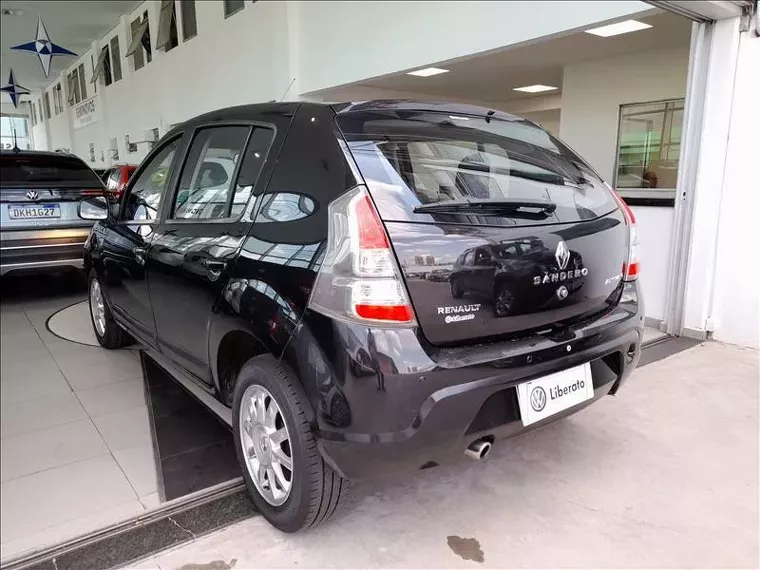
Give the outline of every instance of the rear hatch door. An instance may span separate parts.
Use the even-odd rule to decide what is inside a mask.
[[[410,110],[362,110],[338,114],[338,123],[386,227],[424,336],[433,344],[452,345],[523,334],[592,317],[616,304],[622,284],[622,269],[627,256],[629,233],[613,194],[585,162],[562,143],[538,126],[524,120]]]

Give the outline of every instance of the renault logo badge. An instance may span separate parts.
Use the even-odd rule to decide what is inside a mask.
[[[565,270],[568,264],[570,257],[570,252],[565,242],[561,240],[558,244],[555,254],[555,258],[557,262],[559,270]]]

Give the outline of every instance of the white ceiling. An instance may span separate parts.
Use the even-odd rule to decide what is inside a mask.
[[[0,81],[5,85],[12,67],[17,82],[28,89],[34,91],[47,85],[76,59],[72,56],[53,56],[51,63],[50,76],[46,78],[36,54],[23,51],[10,50],[11,46],[34,41],[37,29],[38,15],[41,15],[51,41],[78,54],[86,52],[90,47],[91,42],[100,38],[117,24],[121,15],[134,9],[140,4],[140,0],[106,0],[54,1],[32,0],[23,1],[11,0],[0,0],[0,9],[4,10],[21,11],[20,15],[0,16]],[[3,93],[3,100],[7,99],[7,95]]]
[[[361,86],[458,98],[493,102],[522,99],[561,92],[564,65],[582,61],[646,50],[680,47],[688,48],[690,41],[691,22],[684,18],[670,13],[659,13],[639,20],[651,24],[652,28],[612,37],[604,38],[582,32],[507,49],[502,51],[449,63],[430,62],[430,65],[450,69],[448,73],[425,78],[399,74],[380,77],[360,82]],[[516,92],[513,88],[534,84],[557,86],[558,90],[535,94]]]

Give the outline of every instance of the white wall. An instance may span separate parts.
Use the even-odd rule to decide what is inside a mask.
[[[688,48],[635,53],[621,56],[596,60],[565,66],[562,91],[562,109],[559,135],[595,167],[605,179],[612,183],[615,160],[619,110],[621,104],[644,102],[684,97],[688,67]]]
[[[115,27],[60,75],[66,93],[66,74],[84,61],[86,71],[88,96],[95,96],[100,107],[100,117],[97,122],[75,130],[71,119],[72,109],[64,100],[65,113],[34,127],[39,149],[67,147],[95,168],[111,164],[109,148],[110,138],[117,138],[120,162],[138,163],[150,149],[149,144],[139,144],[137,152],[127,154],[125,134],[135,141],[146,130],[158,128],[161,136],[173,125],[213,109],[229,106],[254,103],[282,98],[293,75],[288,58],[288,48],[293,39],[288,30],[288,6],[282,2],[246,2],[243,10],[225,19],[221,2],[196,1],[197,35],[183,43],[178,3],[179,45],[168,52],[154,49],[152,62],[135,71],[131,57],[124,57],[131,39],[130,21],[148,9],[152,44],[156,44],[161,1],[149,0],[115,23]],[[106,87],[100,80],[96,96],[90,82],[93,70],[90,56],[97,53],[117,34],[119,38],[123,79]],[[95,143],[97,162],[90,163],[89,143]],[[104,151],[105,161],[100,161],[100,151]],[[40,92],[34,98],[41,100]]]
[[[688,70],[688,49],[671,49],[645,52],[595,60],[566,66],[564,72],[559,133],[561,138],[582,155],[608,182],[613,183],[619,113],[619,106],[624,104],[684,97]],[[645,301],[647,318],[663,319],[667,292],[673,220],[673,208],[635,207],[633,211],[637,219],[641,243],[640,254],[642,265],[641,285]]]
[[[643,2],[624,0],[613,2],[512,1],[506,2],[478,1],[405,2],[387,1],[312,1],[299,2],[300,70],[299,80],[301,93],[309,92],[359,81],[369,78],[472,55],[587,26],[593,23],[648,11],[653,8]]]
[[[758,213],[760,209],[760,182],[758,178],[758,162],[760,155],[757,136],[760,131],[760,108],[757,103],[760,98],[760,38],[753,38],[744,33],[740,42],[732,106],[719,215],[714,297],[710,314],[714,329],[714,339],[747,346],[760,347],[760,267],[757,243]]]

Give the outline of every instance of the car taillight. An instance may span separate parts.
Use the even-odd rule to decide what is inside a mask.
[[[309,302],[309,307],[317,312],[343,320],[358,322],[408,326],[415,322],[413,311],[384,228],[366,188],[359,186],[330,203],[328,207],[328,237],[324,260],[316,278]]]
[[[622,268],[623,278],[626,281],[633,281],[637,279],[639,273],[640,265],[638,251],[639,242],[637,226],[635,216],[630,208],[618,193],[613,190],[612,191],[625,218],[625,222],[629,229],[629,242],[627,259],[624,263]]]

